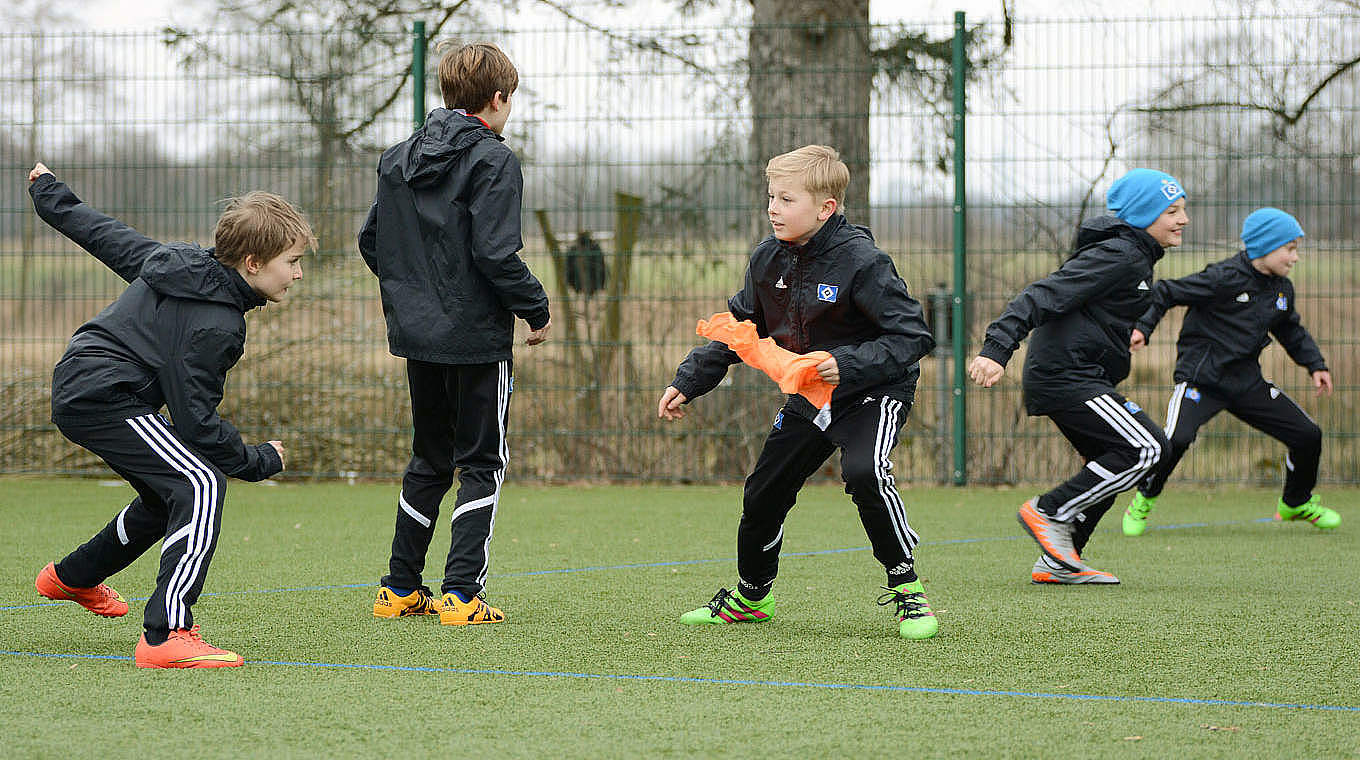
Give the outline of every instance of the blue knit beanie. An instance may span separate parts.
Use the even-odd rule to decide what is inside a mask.
[[[1249,259],[1257,259],[1270,253],[1293,240],[1304,236],[1304,231],[1295,217],[1277,208],[1265,207],[1252,212],[1244,221],[1241,236],[1247,252]]]
[[[1107,195],[1107,209],[1135,228],[1146,229],[1177,199],[1186,196],[1178,180],[1170,175],[1156,170],[1140,168],[1131,170],[1113,183]]]

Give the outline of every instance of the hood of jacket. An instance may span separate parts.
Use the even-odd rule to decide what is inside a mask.
[[[1112,239],[1121,238],[1132,243],[1149,257],[1154,263],[1165,255],[1165,249],[1144,230],[1133,227],[1126,222],[1113,215],[1106,214],[1089,218],[1082,222],[1077,231],[1072,249],[1073,255],[1089,247]]]
[[[479,141],[489,138],[504,140],[479,119],[445,108],[437,108],[430,113],[426,121],[391,157],[392,161],[383,171],[397,171],[407,185],[414,187],[428,186],[441,182],[459,157]]]
[[[163,245],[151,253],[143,264],[139,277],[157,293],[178,298],[227,304],[244,311],[264,304],[267,300],[256,293],[236,270],[223,265],[213,257],[212,252],[188,243],[172,243]]]

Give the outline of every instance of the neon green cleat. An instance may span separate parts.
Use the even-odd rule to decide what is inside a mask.
[[[750,601],[741,596],[739,592],[722,588],[708,604],[683,614],[679,619],[682,624],[693,625],[765,622],[773,617],[775,609],[775,600],[771,594],[758,601]]]
[[[1278,502],[1276,518],[1284,521],[1305,520],[1312,523],[1319,529],[1328,530],[1337,528],[1341,521],[1341,516],[1336,511],[1321,505],[1318,495],[1313,495],[1307,502],[1296,507],[1290,507],[1285,504],[1282,499]]]
[[[1154,507],[1156,502],[1156,497],[1145,497],[1141,491],[1136,491],[1123,517],[1122,526],[1123,534],[1130,537],[1142,535],[1147,528],[1147,517]]]
[[[903,639],[918,640],[927,639],[935,636],[938,630],[938,622],[926,598],[922,582],[918,580],[893,587],[883,587],[886,592],[879,597],[877,603],[884,606],[891,604],[895,604],[895,614],[899,622],[899,634]]]

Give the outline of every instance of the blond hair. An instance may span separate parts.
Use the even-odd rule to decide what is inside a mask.
[[[306,244],[311,250],[316,250],[317,240],[309,224],[300,212],[280,195],[262,191],[251,191],[241,196],[227,199],[225,208],[217,223],[214,234],[215,258],[224,265],[233,267],[242,264],[248,256],[253,256],[260,264],[266,264],[284,252],[299,244]]]
[[[796,178],[801,181],[805,189],[818,199],[834,198],[838,207],[843,205],[845,192],[850,180],[848,167],[840,160],[838,152],[833,148],[823,145],[809,145],[774,157],[766,164],[765,173],[767,181]]]
[[[498,91],[507,99],[517,88],[519,80],[517,70],[506,54],[493,44],[481,42],[459,46],[446,40],[436,48],[444,51],[438,66],[439,85],[446,107],[476,113],[484,110]]]

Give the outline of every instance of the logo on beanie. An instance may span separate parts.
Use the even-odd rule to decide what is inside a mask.
[[[1177,182],[1164,178],[1161,182],[1161,192],[1168,201],[1173,200],[1183,193]]]
[[[1284,311],[1288,311],[1288,305],[1287,300],[1283,293],[1279,293],[1275,303],[1277,310]]]

